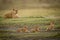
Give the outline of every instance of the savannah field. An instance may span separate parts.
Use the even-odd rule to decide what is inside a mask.
[[[0,0],[0,40],[60,40],[60,0]],[[39,32],[17,32],[18,27],[19,28],[24,28],[22,27],[27,26],[28,27],[28,31],[29,30],[35,26],[37,26],[41,29],[40,30]],[[10,12],[13,8],[16,8],[18,10],[18,14],[19,18],[4,18],[4,16],[5,14]],[[51,21],[54,21],[54,30],[48,31],[45,30],[48,28]]]
[[[4,10],[0,11],[0,17],[1,15],[0,20],[0,40],[59,40],[60,38],[60,31],[59,33],[60,29],[60,19],[56,17],[58,16],[57,15],[53,13],[60,13],[60,10],[59,12],[60,9],[48,9],[41,8],[39,9],[21,9],[18,11],[19,17],[20,18],[13,18],[7,19],[3,18],[3,16],[4,14],[9,12],[11,10]],[[24,25],[28,26],[29,29],[34,27],[34,25],[36,25],[40,27],[41,29],[41,31],[39,32],[34,33],[28,32],[30,33],[20,33],[19,31],[19,34],[16,30],[19,28],[25,27],[24,26]],[[56,22],[55,23],[55,30],[54,30],[47,32],[45,31],[46,29],[49,25],[49,23],[52,21]]]

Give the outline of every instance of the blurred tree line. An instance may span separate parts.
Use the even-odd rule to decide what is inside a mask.
[[[37,8],[40,7],[38,8],[43,7],[55,7],[60,8],[60,4],[59,6],[60,2],[60,0],[0,0],[0,10],[4,9],[8,9],[13,7],[22,8],[35,8],[33,7]]]

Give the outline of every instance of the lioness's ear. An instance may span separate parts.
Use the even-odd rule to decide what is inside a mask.
[[[12,10],[14,11],[16,9],[13,8]]]

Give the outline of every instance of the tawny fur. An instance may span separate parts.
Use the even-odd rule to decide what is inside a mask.
[[[31,32],[40,32],[40,28],[39,27],[35,27],[31,29]]]
[[[54,30],[54,23],[52,21],[46,31]]]
[[[17,31],[18,32],[22,32],[22,28],[18,28]]]
[[[14,9],[10,12],[5,14],[4,17],[5,18],[18,18],[17,14],[18,12],[19,11]]]
[[[26,27],[25,25],[22,29],[22,32],[29,32],[28,29],[27,25]]]

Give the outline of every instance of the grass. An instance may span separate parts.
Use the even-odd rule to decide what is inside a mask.
[[[46,37],[53,36],[57,34],[57,32],[38,32],[36,33],[15,33],[11,34],[5,33],[0,33],[0,37],[8,37],[10,36],[21,37],[19,38],[23,37],[21,38],[28,37],[35,37],[33,36],[37,37],[35,36]],[[3,34],[3,35],[2,36],[2,34]]]
[[[7,19],[0,17],[0,28],[2,28],[3,31],[2,32],[0,31],[0,37],[12,37],[13,36],[13,37],[18,39],[18,38],[25,38],[26,37],[28,38],[28,37],[32,37],[33,38],[33,37],[37,37],[38,36],[38,37],[51,37],[57,35],[58,32],[56,31],[55,32],[37,32],[37,33],[17,33],[15,31],[12,31],[12,30],[16,30],[17,28],[19,28],[19,27],[23,27],[24,25],[27,25],[30,28],[31,27],[32,28],[34,25],[38,25],[43,30],[45,31],[45,29],[49,26],[50,21],[52,21],[53,20],[55,22],[55,28],[60,27],[60,20],[59,19],[55,19],[55,18],[45,18],[45,17],[40,17],[40,16],[46,16],[46,15],[50,15],[51,16],[50,13],[57,13],[57,11],[59,12],[58,10],[53,10],[53,9],[50,9],[48,10],[48,9],[34,9],[32,10],[32,9],[30,9],[28,10],[28,9],[24,9],[24,10],[22,9],[22,10],[19,10],[19,13],[21,17],[20,18]],[[5,11],[6,12],[7,10],[4,10],[0,12],[0,15],[3,15]],[[32,16],[35,16],[35,17],[32,17]],[[38,19],[37,17],[39,17]],[[10,30],[8,30],[9,28]],[[5,32],[4,30],[6,30]],[[2,40],[3,38],[2,39],[0,38]],[[3,13],[1,14],[1,13]],[[42,14],[42,13],[44,13]],[[33,14],[35,14],[33,15]],[[28,17],[28,16],[30,16]],[[36,17],[36,16],[38,16]],[[7,28],[5,29],[5,28]],[[10,34],[10,33],[12,33]],[[9,10],[8,10],[9,11]],[[20,13],[21,13],[21,14]],[[37,13],[38,13],[38,14]],[[37,14],[37,15],[36,15]],[[40,15],[41,14],[41,15]],[[32,16],[31,16],[32,15]],[[26,16],[27,16],[27,17]],[[10,29],[11,28],[11,29]],[[16,28],[16,29],[15,28]],[[7,30],[8,30],[8,31]],[[7,39],[7,38],[6,39]]]
[[[19,16],[22,17],[30,17],[28,16],[38,17],[42,16],[45,17],[43,16],[55,15],[55,14],[58,15],[59,14],[60,16],[59,12],[60,13],[59,9],[60,11],[60,9],[54,8],[55,9],[48,8],[50,9],[41,8],[37,9],[39,8],[32,9],[34,8],[30,9],[19,9],[18,12]],[[10,12],[12,10],[4,10],[0,11],[0,17],[2,14],[2,16],[6,13]]]

